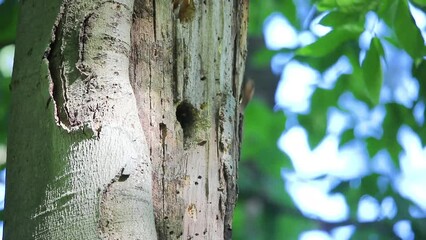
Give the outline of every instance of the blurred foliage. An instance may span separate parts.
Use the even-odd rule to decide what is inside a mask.
[[[18,9],[18,1],[14,0],[5,0],[0,6],[0,52],[4,49],[9,45],[13,44],[16,36],[17,15]],[[0,71],[0,144],[6,144],[7,124],[7,118],[10,90],[9,92],[10,76],[4,71]]]
[[[0,53],[9,45],[13,44],[16,36],[17,15],[18,11],[18,1],[14,0],[4,0],[0,5]],[[6,71],[2,71],[0,67],[0,145],[6,145],[7,139],[7,120],[8,116],[9,96],[10,95],[9,86],[11,80],[9,75]],[[2,152],[0,155],[0,171],[5,169],[5,159],[2,159],[6,154]],[[3,220],[3,208],[0,211],[0,221]],[[5,150],[5,148],[0,148],[1,152]],[[0,64],[5,64],[1,62],[1,57],[0,60]],[[1,201],[5,201],[2,198]]]
[[[9,101],[9,89],[10,77],[5,77],[0,71],[0,144],[6,144],[7,124],[7,116]]]
[[[7,46],[14,43],[16,32],[17,17],[18,7],[17,9],[18,2],[15,0],[5,0],[0,6],[0,51],[4,49]],[[0,144],[6,144],[7,134],[7,116],[9,103],[9,99],[10,91],[9,92],[10,77],[4,72],[0,70]],[[3,166],[0,170],[4,168]]]
[[[297,28],[301,29],[301,24],[297,15],[296,5],[294,4],[293,0],[251,0],[249,7],[249,36],[259,36],[262,34],[263,22],[271,13],[278,11],[282,12],[287,18],[293,26],[297,26]]]
[[[0,49],[5,46],[11,44],[13,44],[16,36],[17,15],[18,13],[18,1],[16,0],[4,0],[4,1],[0,6]]]
[[[234,220],[234,239],[298,239],[300,233],[310,230],[321,230],[330,233],[337,227],[353,225],[356,230],[350,239],[400,239],[393,230],[396,223],[402,220],[408,220],[417,239],[426,239],[426,232],[423,227],[426,222],[426,212],[396,189],[394,181],[400,172],[400,160],[403,149],[397,139],[398,132],[401,126],[408,126],[418,135],[422,142],[422,148],[426,143],[426,129],[423,123],[419,123],[414,117],[415,105],[424,103],[426,99],[426,77],[425,42],[410,9],[410,4],[425,14],[426,8],[426,1],[422,0],[310,0],[302,1],[282,0],[250,1],[249,38],[256,38],[262,35],[263,22],[273,13],[281,12],[297,32],[311,31],[306,23],[320,17],[318,24],[330,27],[330,31],[323,36],[319,36],[310,44],[297,47],[293,49],[282,49],[275,51],[266,49],[250,54],[248,61],[262,67],[268,67],[272,58],[277,54],[293,54],[292,59],[304,63],[322,74],[343,57],[347,58],[352,68],[352,72],[339,74],[336,81],[331,89],[318,87],[311,97],[310,112],[297,115],[297,124],[301,125],[308,133],[308,141],[311,149],[317,147],[327,134],[328,111],[333,108],[349,114],[353,111],[339,102],[343,94],[349,93],[367,106],[370,111],[378,107],[384,107],[386,114],[382,124],[383,132],[380,136],[357,136],[353,122],[340,135],[339,147],[342,147],[355,140],[361,141],[365,144],[370,160],[383,150],[390,154],[392,168],[397,168],[394,174],[377,173],[371,170],[364,176],[353,179],[340,179],[330,193],[343,193],[350,211],[348,220],[338,222],[329,222],[321,220],[314,216],[307,216],[297,209],[290,196],[285,190],[285,181],[281,175],[282,171],[292,171],[292,165],[289,157],[279,151],[276,143],[281,134],[286,131],[286,114],[281,111],[273,112],[271,108],[255,100],[246,108],[243,141],[239,178],[239,197]],[[419,96],[410,107],[393,100],[383,102],[380,97],[387,82],[385,71],[398,71],[398,69],[389,69],[389,61],[393,61],[383,44],[389,45],[408,54],[411,59],[411,72],[419,86]],[[397,213],[394,217],[382,217],[370,222],[358,222],[357,213],[360,201],[364,196],[371,196],[380,203],[386,199],[392,198],[396,205]],[[366,25],[366,15],[373,13],[377,18],[376,24],[383,23],[387,28],[386,34],[377,34]],[[373,35],[366,49],[360,47],[359,40],[365,32]],[[302,5],[310,14],[300,14]],[[412,215],[415,208],[420,215]]]

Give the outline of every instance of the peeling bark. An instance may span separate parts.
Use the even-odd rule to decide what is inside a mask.
[[[64,1],[54,7],[56,14],[49,16],[50,24],[40,25],[40,31],[28,31],[27,21],[31,21],[33,12],[41,15],[43,7],[55,4],[48,1],[27,1],[22,3],[21,11],[24,17],[21,21],[17,43],[17,49],[30,47],[33,53],[27,60],[24,52],[16,52],[16,66],[13,79],[12,118],[11,128],[8,167],[8,184],[5,239],[121,239],[156,239],[152,202],[152,172],[146,140],[140,123],[135,99],[129,79],[130,33],[133,10],[133,0],[111,1]],[[35,81],[37,89],[30,95],[26,95]],[[14,132],[21,127],[29,131],[19,135]],[[43,39],[31,43],[28,39]],[[22,146],[28,146],[27,151],[22,151]],[[29,66],[19,61],[29,61]],[[28,119],[28,114],[34,118]]]

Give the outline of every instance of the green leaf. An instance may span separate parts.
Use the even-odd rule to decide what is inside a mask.
[[[301,25],[297,16],[297,12],[296,7],[293,0],[270,0],[266,1],[262,0],[251,0],[249,6],[249,15],[250,23],[248,27],[248,32],[249,36],[262,36],[262,29],[264,20],[271,14],[278,11],[283,14],[286,18],[295,28],[300,29]]]
[[[418,101],[421,101],[426,102],[426,80],[425,82],[426,76],[426,60],[422,58],[422,60],[417,66],[413,66],[412,71],[413,76],[417,78],[419,85],[419,97]],[[423,126],[415,127],[412,126],[413,130],[417,132],[422,142],[423,146],[425,146],[426,144],[426,128]],[[423,115],[425,115],[425,112],[423,112]]]
[[[363,78],[367,87],[367,91],[370,99],[374,106],[379,103],[381,90],[383,81],[383,74],[380,57],[380,52],[384,51],[379,39],[375,37],[371,40],[369,49],[366,54],[365,58],[362,64],[363,72]]]
[[[417,132],[421,132],[424,127],[419,127],[414,119],[413,114],[411,109],[407,108],[402,105],[394,103],[390,103],[385,105],[386,109],[386,115],[382,125],[383,129],[383,135],[381,139],[369,138],[366,139],[367,147],[370,156],[373,157],[376,153],[382,149],[386,149],[389,153],[392,159],[394,164],[399,168],[399,156],[402,150],[402,148],[397,140],[397,136],[399,129],[402,125],[407,125]]]
[[[359,201],[364,194],[363,189],[357,184],[361,183],[361,179],[352,179],[354,180],[344,181],[340,184],[336,188],[333,192],[338,192],[338,191],[344,194],[348,205],[350,206],[350,217],[352,218],[356,218],[357,216],[357,210]]]
[[[376,12],[378,14],[379,18],[383,19],[386,23],[390,26],[394,17],[395,12],[394,9],[393,5],[394,5],[396,1],[394,0],[381,0],[377,9]]]
[[[413,203],[412,201],[403,197],[399,194],[393,194],[395,193],[391,194],[390,194],[393,198],[398,208],[398,217],[401,219],[408,219],[412,218],[409,208],[414,204]]]
[[[361,189],[362,189],[364,194],[367,194],[379,200],[382,198],[383,198],[383,193],[380,192],[378,185],[378,180],[381,175],[377,174],[371,174],[367,176],[366,176],[361,179]]]
[[[293,167],[283,152],[281,152],[277,146],[277,140],[281,135],[284,130],[286,119],[282,112],[274,112],[264,103],[254,98],[247,107],[245,112],[244,119],[243,136],[241,156],[241,162],[248,161],[254,161],[262,173],[281,179],[280,169],[285,167],[289,168]]]
[[[349,181],[342,181],[339,183],[330,190],[330,193],[344,193],[350,190],[351,189],[351,185]]]
[[[276,51],[272,51],[267,49],[268,48],[261,48],[256,51],[254,51],[250,54],[253,55],[247,60],[250,60],[250,62],[248,62],[249,66],[254,69],[263,69],[270,66],[270,62],[274,55],[276,55]]]
[[[381,0],[319,0],[317,4],[317,9],[320,11],[324,11],[337,9],[342,12],[347,13],[364,13],[376,8]]]
[[[339,143],[339,147],[340,147],[351,141],[355,139],[354,129],[352,128],[347,130],[342,133],[341,138]]]
[[[295,56],[294,59],[298,61],[306,63],[311,67],[317,70],[322,73],[331,67],[342,57],[342,53],[344,52],[343,46],[341,47],[336,49],[326,56],[325,57],[315,58],[316,57]]]
[[[365,139],[365,141],[369,155],[371,158],[375,156],[379,151],[385,148],[383,142],[375,138],[370,138],[372,137]]]
[[[350,40],[357,39],[362,32],[364,30],[358,26],[354,25],[349,25],[351,26],[347,26],[333,30],[313,43],[297,50],[296,54],[300,56],[323,57],[329,54],[335,50],[344,43]]]
[[[378,6],[380,0],[336,0],[337,3],[339,8],[342,12],[351,13],[364,13],[374,9]]]
[[[362,228],[354,232],[354,233],[351,237],[351,239],[369,239],[382,240],[386,240],[393,239],[391,240],[400,239],[399,237],[395,236],[395,233],[392,231],[386,231],[385,234],[381,232],[380,233],[379,227],[373,227],[369,228]],[[371,223],[372,227],[375,223]],[[390,224],[389,229],[392,229],[391,226]],[[378,224],[376,223],[376,225],[380,225]]]
[[[0,144],[6,144],[7,134],[8,118],[10,93],[9,88],[10,78],[3,78],[0,73],[0,126]]]
[[[336,0],[318,0],[316,4],[318,11],[323,11],[332,10],[336,8],[337,8],[337,4]]]
[[[412,0],[410,1],[417,5],[422,7],[426,7],[426,0]]]
[[[341,76],[347,79],[348,85],[347,89],[349,89],[357,99],[362,101],[370,105],[371,108],[372,104],[367,91],[365,81],[362,80],[364,75],[362,67],[360,66],[359,59],[360,50],[353,48],[355,49],[350,49],[346,52],[346,56],[347,56],[351,64],[353,70],[351,75],[347,76]]]
[[[283,215],[277,220],[277,224],[279,224],[277,227],[279,231],[276,238],[273,239],[300,239],[300,233],[306,231],[317,228],[317,223],[313,221],[309,221],[309,219],[301,217],[304,215],[296,216],[293,215],[295,214],[288,213],[285,214],[281,214]]]
[[[365,16],[366,15],[344,13],[339,11],[332,11],[325,16],[320,20],[319,24],[326,26],[329,26],[334,28],[350,24],[355,25],[359,25],[360,28],[362,28],[364,24]]]
[[[394,6],[396,12],[393,21],[393,25],[395,32],[396,36],[401,47],[415,60],[423,57],[425,49],[424,44],[424,40],[422,36],[420,31],[416,25],[414,19],[411,14],[408,5],[407,0],[394,0],[398,2]]]
[[[416,237],[416,239],[425,239],[426,237],[426,228],[424,227],[425,225],[425,220],[424,218],[422,219],[411,219],[410,218],[411,222],[412,229]]]
[[[371,157],[375,156],[380,150],[386,149],[389,153],[392,160],[392,161],[397,168],[399,168],[399,156],[402,150],[403,150],[396,140],[396,136],[392,136],[397,134],[391,133],[392,132],[398,132],[390,129],[386,129],[384,132],[384,137],[383,135],[382,139],[368,138],[365,140],[368,152],[370,156]],[[397,131],[399,128],[395,127]]]
[[[0,5],[0,48],[1,48],[7,45],[12,44],[14,43],[16,35],[16,31],[18,12],[18,6],[17,1],[5,1],[4,3]]]
[[[321,142],[326,134],[327,126],[327,114],[329,107],[334,106],[336,103],[340,95],[338,91],[317,88],[312,96],[311,103],[311,112],[306,115],[299,115],[298,118],[299,122],[306,130],[309,134],[308,139],[310,148],[313,149]]]
[[[424,81],[426,78],[426,61],[424,58],[418,65],[413,67],[412,72],[413,76],[417,78],[419,85],[419,98],[424,101],[426,101],[426,81]]]

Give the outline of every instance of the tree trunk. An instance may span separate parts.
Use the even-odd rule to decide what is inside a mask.
[[[21,4],[14,72],[11,88],[12,94],[8,147],[5,239],[158,239],[231,239],[232,214],[236,198],[236,176],[240,142],[240,113],[239,100],[246,53],[247,0],[194,1],[190,0],[90,0],[22,0]]]

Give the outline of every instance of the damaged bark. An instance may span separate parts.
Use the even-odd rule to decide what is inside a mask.
[[[232,216],[237,194],[236,181],[240,142],[240,98],[246,48],[248,0],[219,1],[167,0],[78,0],[74,1],[28,0],[21,2],[21,17],[18,30],[17,47],[12,85],[12,105],[8,152],[5,239],[232,239]]]
[[[132,28],[132,65],[135,74],[131,80],[135,90],[140,116],[150,116],[141,120],[150,148],[153,170],[153,198],[157,233],[160,239],[230,239],[232,234],[232,216],[237,194],[236,182],[237,164],[239,156],[239,101],[246,51],[247,9],[249,1],[198,1],[174,0],[174,12],[170,15],[170,7],[163,1],[135,1],[135,7],[140,3]]]

